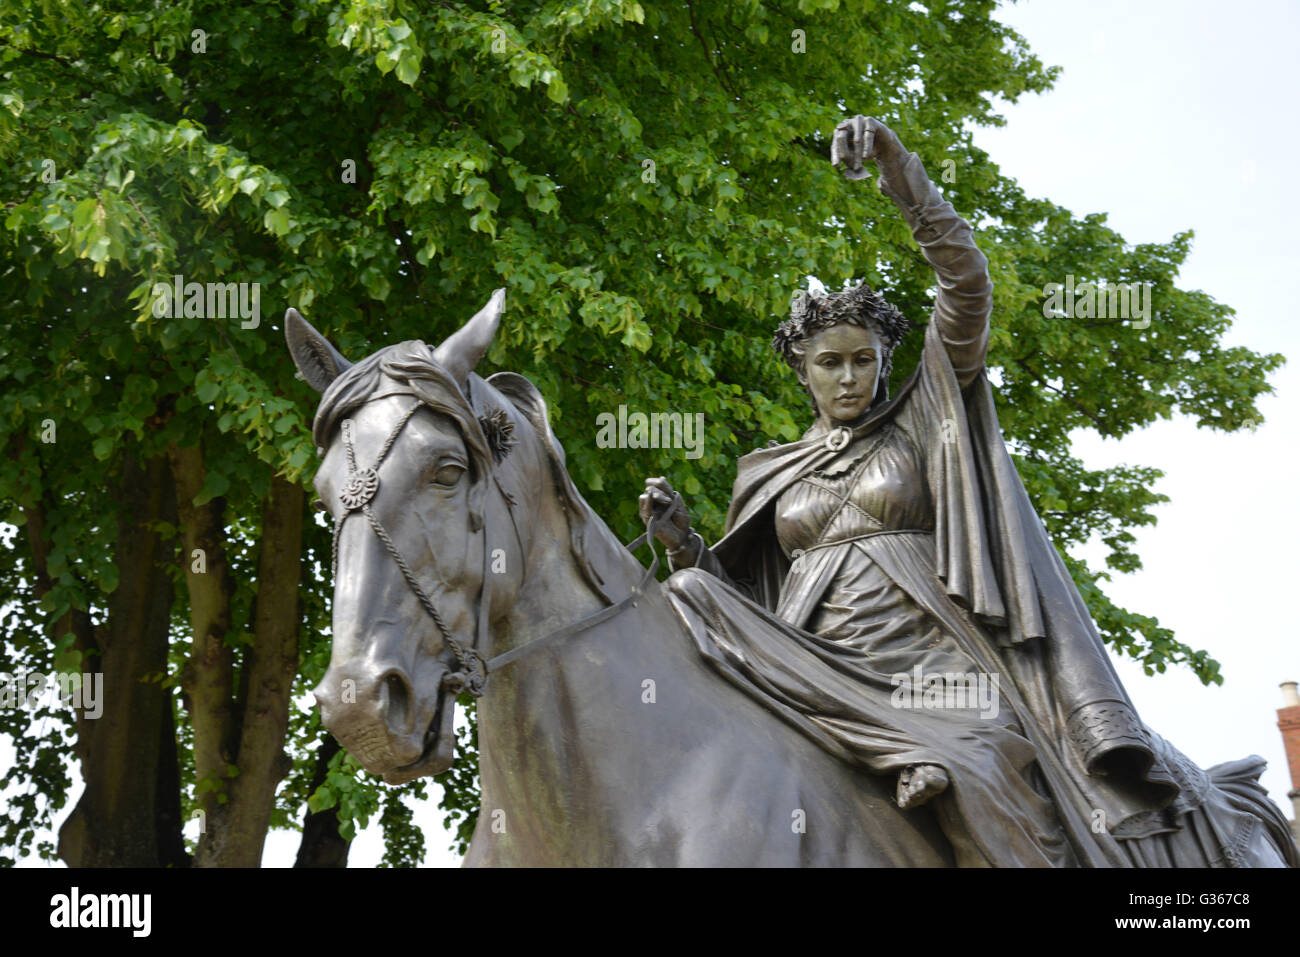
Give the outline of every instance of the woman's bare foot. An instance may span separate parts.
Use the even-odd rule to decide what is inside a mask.
[[[899,775],[897,794],[898,805],[904,809],[923,805],[936,795],[946,790],[949,784],[949,776],[940,766],[924,764],[911,766],[902,770]]]

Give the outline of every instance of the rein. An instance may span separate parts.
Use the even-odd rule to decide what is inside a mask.
[[[652,513],[644,533],[626,546],[630,552],[648,543],[652,557],[651,564],[626,596],[602,609],[509,651],[485,660],[478,649],[487,645],[489,602],[489,550],[487,546],[487,522],[483,522],[484,568],[479,597],[478,627],[474,644],[467,647],[452,636],[431,598],[420,585],[411,569],[370,507],[379,487],[378,469],[405,425],[424,403],[416,402],[390,432],[373,466],[358,470],[351,432],[351,420],[344,420],[341,429],[346,449],[349,477],[337,496],[345,511],[335,524],[332,545],[332,576],[337,579],[338,546],[344,521],[354,512],[360,511],[397,564],[410,588],[433,621],[455,657],[459,668],[444,675],[439,688],[457,694],[464,691],[477,698],[483,694],[488,677],[540,646],[573,636],[612,618],[637,603],[657,574],[660,560],[654,545],[654,531],[658,516]],[[513,509],[514,501],[497,484],[507,509]]]

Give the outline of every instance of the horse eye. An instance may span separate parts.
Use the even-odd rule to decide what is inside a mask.
[[[461,465],[455,464],[448,464],[441,467],[435,474],[433,480],[435,485],[447,487],[455,485],[461,475],[466,470]]]
[[[328,508],[322,499],[315,497],[312,502],[312,506],[318,511],[328,513]]]

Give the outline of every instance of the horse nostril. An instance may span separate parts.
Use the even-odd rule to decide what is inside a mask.
[[[381,716],[390,729],[405,733],[409,731],[408,726],[411,702],[410,690],[405,679],[398,672],[390,672],[384,676],[381,685]]]

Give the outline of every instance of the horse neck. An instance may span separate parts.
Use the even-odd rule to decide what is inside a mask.
[[[643,596],[610,619],[527,652],[490,678],[478,707],[481,782],[484,808],[508,808],[512,820],[542,813],[538,808],[584,808],[599,816],[593,808],[619,808],[619,814],[635,810],[599,797],[616,791],[637,768],[657,759],[642,749],[618,746],[647,733],[642,701],[646,678],[679,691],[693,687],[692,700],[708,700],[707,677],[688,653],[686,640],[671,640],[678,630],[674,613],[653,582]],[[538,640],[609,605],[591,588],[571,548],[567,516],[557,501],[548,500],[534,524],[525,572],[512,608],[493,633],[494,654]],[[618,567],[601,569],[611,593],[627,596],[645,571],[630,554]],[[591,822],[594,834],[613,827],[610,821]],[[588,527],[588,534],[611,534],[603,525]]]
[[[598,611],[608,604],[588,579],[572,546],[569,523],[572,515],[550,488],[542,497],[528,533],[518,586],[513,591],[514,597],[501,625],[494,629],[493,653],[498,654],[517,648]],[[609,591],[620,597],[630,593],[644,572],[638,562],[620,547],[617,553],[621,560],[600,570]],[[603,535],[617,541],[601,520],[593,514],[588,517],[588,536]]]

